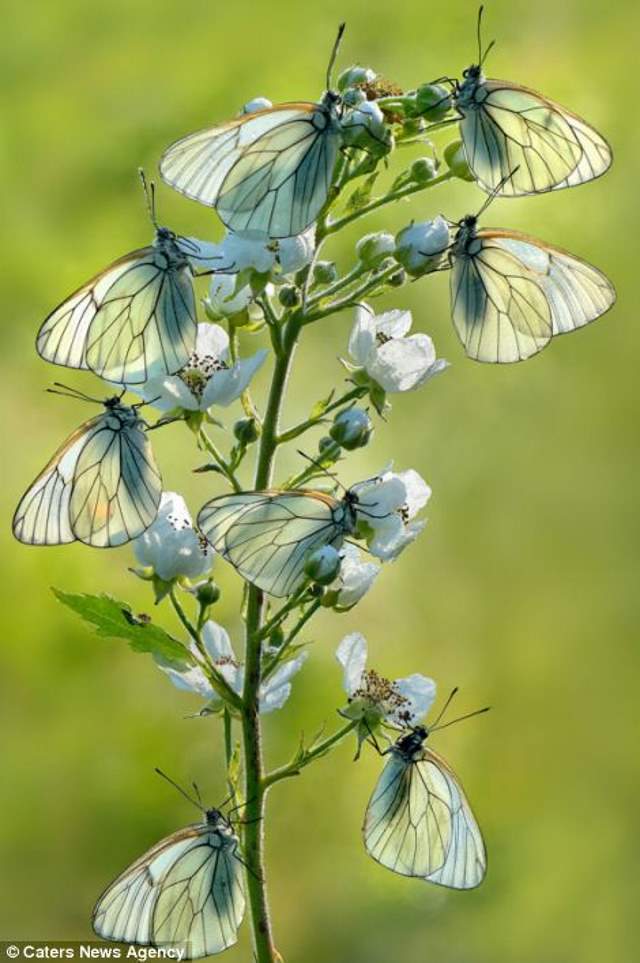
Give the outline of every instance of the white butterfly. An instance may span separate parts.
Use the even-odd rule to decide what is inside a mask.
[[[376,861],[400,875],[416,877],[453,889],[469,889],[480,885],[486,873],[486,852],[480,831],[460,783],[451,769],[441,757],[423,745],[429,734],[428,728],[418,726],[395,743],[367,807],[363,831],[366,850]]]
[[[245,903],[238,851],[239,841],[231,825],[218,809],[205,810],[203,822],[187,826],[157,843],[120,875],[100,897],[93,911],[93,928],[98,935],[109,940],[143,945],[184,947],[187,959],[197,959],[221,952],[237,942],[237,931],[243,919]]]
[[[33,545],[55,545],[78,541],[99,548],[118,546],[142,534],[156,516],[162,494],[162,482],[137,406],[128,407],[116,396],[103,402],[105,411],[81,425],[64,443],[27,490],[16,509],[13,521],[13,533],[19,541]],[[71,396],[92,400],[77,392]]]
[[[293,594],[304,580],[304,565],[309,554],[318,547],[329,545],[339,548],[346,537],[355,531],[357,520],[356,512],[357,494],[352,490],[347,491],[341,500],[323,492],[301,489],[288,491],[243,492],[217,497],[205,504],[198,516],[198,526],[214,549],[231,563],[245,579],[272,595],[282,597]]]
[[[297,102],[281,104],[244,115],[228,123],[191,134],[170,145],[160,160],[160,173],[164,181],[188,197],[215,208],[225,225],[234,232],[249,232],[274,238],[284,238],[302,233],[315,221],[328,196],[338,150],[342,140],[339,112],[342,98],[328,88],[320,103]],[[327,87],[330,88],[330,75],[344,28],[342,23],[331,57],[327,74]]]
[[[510,363],[524,360],[543,349],[554,336],[574,331],[604,314],[615,303],[615,288],[602,272],[586,262],[560,249],[520,233],[501,229],[477,229],[477,216],[469,215],[460,221],[449,254],[449,261],[452,266],[450,288],[453,322],[468,356],[482,362]]]
[[[478,63],[464,70],[462,82],[454,81],[453,103],[461,117],[460,129],[468,164],[478,183],[484,190],[510,196],[534,194],[578,185],[603,175],[612,163],[611,148],[604,138],[581,118],[537,92],[511,82],[485,78],[481,67],[493,43],[482,53],[480,36],[481,6],[478,21]]]

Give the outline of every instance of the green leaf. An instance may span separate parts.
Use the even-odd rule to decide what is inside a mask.
[[[314,420],[322,416],[333,399],[335,393],[335,389],[333,389],[326,398],[320,400],[313,405],[309,415],[309,419]]]
[[[359,210],[366,205],[370,201],[373,188],[379,173],[377,171],[366,178],[365,182],[356,189],[350,196],[346,205],[346,210],[350,212]]]
[[[134,651],[150,653],[161,658],[175,667],[183,669],[193,663],[191,655],[182,643],[168,634],[165,630],[151,622],[148,616],[135,615],[129,605],[105,594],[97,596],[85,594],[72,594],[53,588],[56,598],[93,626],[100,637],[125,639]]]

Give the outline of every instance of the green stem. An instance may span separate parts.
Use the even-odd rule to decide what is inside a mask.
[[[315,599],[305,611],[292,631],[287,637],[277,653],[267,662],[263,668],[262,676],[263,680],[267,680],[280,663],[290,648],[294,640],[303,628],[317,611],[322,603],[321,599]]]
[[[277,442],[280,444],[293,440],[308,430],[318,425],[328,413],[338,408],[362,397],[367,393],[367,388],[359,386],[347,392],[338,399],[327,406],[320,415],[306,420],[278,435]]]
[[[244,829],[244,854],[249,868],[246,877],[256,963],[277,963],[281,959],[274,945],[268,902],[264,853],[264,814],[265,808],[264,767],[262,747],[262,735],[259,712],[259,692],[261,680],[261,664],[262,642],[260,636],[264,611],[264,600],[262,591],[252,585],[248,589],[246,616],[245,679],[243,695],[242,728],[245,774],[246,823]],[[254,486],[256,490],[268,489],[272,479],[277,442],[279,420],[291,364],[301,327],[301,321],[297,314],[289,317],[282,332],[281,351],[277,354],[259,446]]]
[[[367,294],[386,283],[399,269],[399,265],[394,262],[391,266],[380,272],[373,275],[364,283],[350,292],[345,298],[332,302],[324,307],[313,310],[305,315],[303,323],[306,325],[355,305]]]
[[[209,437],[203,428],[201,428],[198,436],[203,446],[213,457],[220,468],[223,475],[229,482],[236,492],[242,491],[242,487],[239,482],[233,470],[215,444]]]
[[[333,235],[352,222],[382,207],[417,193],[439,185],[451,179],[456,176],[448,169],[442,174],[424,183],[413,183],[375,199],[363,207],[353,212],[327,224],[325,230],[325,236]]]
[[[277,782],[297,775],[308,765],[316,759],[324,755],[330,751],[357,727],[359,720],[349,720],[344,726],[329,737],[313,745],[308,749],[301,748],[298,754],[290,763],[272,771],[264,777],[263,787],[266,791]]]

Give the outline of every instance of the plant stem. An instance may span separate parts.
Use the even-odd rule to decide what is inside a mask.
[[[209,437],[203,428],[199,433],[200,440],[205,449],[211,454],[220,468],[223,475],[229,482],[236,492],[241,491],[242,487],[230,466],[215,444]]]
[[[259,693],[261,678],[261,656],[262,642],[260,636],[264,611],[263,592],[251,584],[248,590],[246,618],[245,677],[243,696],[242,728],[245,776],[246,823],[244,829],[244,854],[249,868],[246,875],[256,963],[279,963],[281,958],[274,946],[268,902],[264,850],[264,816],[265,804],[264,769],[261,726],[259,712]],[[301,326],[299,317],[293,314],[285,323],[281,343],[281,350],[276,356],[275,364],[259,447],[254,485],[255,490],[268,489],[272,480],[280,415],[290,368]]]
[[[357,386],[346,393],[336,400],[326,406],[320,415],[310,418],[303,422],[279,434],[277,440],[279,445],[280,444],[293,440],[308,430],[318,425],[328,413],[338,408],[362,397],[368,392],[365,387]]]
[[[264,777],[263,788],[268,789],[276,783],[284,779],[298,775],[305,766],[328,752],[358,726],[358,720],[349,720],[343,727],[327,738],[314,744],[308,749],[301,748],[298,754],[290,763],[272,771]]]
[[[308,607],[302,615],[296,625],[287,637],[277,653],[267,662],[263,668],[263,680],[268,679],[273,673],[289,650],[293,642],[304,626],[318,610],[322,603],[322,599],[315,599]]]

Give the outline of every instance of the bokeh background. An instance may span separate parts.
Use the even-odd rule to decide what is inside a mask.
[[[275,931],[287,961],[493,963],[622,963],[634,958],[637,929],[638,697],[640,662],[637,634],[638,459],[637,206],[636,44],[639,23],[636,3],[494,1],[487,10],[486,37],[498,39],[489,72],[533,86],[582,113],[611,139],[617,158],[603,181],[552,196],[494,203],[487,222],[540,235],[597,263],[618,286],[619,303],[607,317],[521,366],[499,369],[466,361],[449,322],[447,280],[443,275],[405,287],[385,303],[409,308],[453,367],[420,393],[398,398],[388,424],[379,424],[373,445],[343,468],[348,483],[394,459],[398,467],[416,466],[434,487],[428,531],[396,564],[385,569],[373,594],[347,616],[323,616],[312,626],[313,654],[285,710],[265,720],[268,757],[273,764],[288,759],[301,732],[332,724],[343,697],[334,648],[348,630],[366,633],[374,665],[391,676],[421,671],[436,677],[442,694],[459,684],[459,710],[492,703],[492,713],[443,732],[435,744],[462,776],[484,830],[490,855],[489,877],[478,892],[457,895],[394,876],[367,859],[360,840],[361,818],[381,762],[370,752],[355,766],[349,744],[272,793],[268,850]],[[337,22],[349,23],[340,63],[366,62],[407,88],[443,74],[457,74],[474,59],[475,3],[359,2],[212,4],[208,2],[35,0],[10,4],[0,45],[3,212],[1,379],[3,426],[1,634],[0,938],[88,939],[91,905],[108,881],[156,839],[195,818],[189,806],[152,774],[157,764],[185,782],[196,778],[212,802],[221,798],[221,737],[216,721],[184,719],[199,703],[171,687],[147,656],[136,656],[121,642],[98,639],[55,601],[48,587],[111,592],[145,611],[153,607],[146,587],[127,573],[132,551],[96,552],[79,546],[33,551],[10,539],[10,515],[25,486],[68,432],[89,414],[80,404],[42,393],[56,376],[101,393],[97,380],[48,368],[33,352],[34,333],[50,308],[99,267],[151,238],[135,168],[152,170],[163,147],[181,134],[232,115],[247,99],[261,94],[275,101],[317,97]],[[291,424],[343,377],[336,357],[345,351],[351,318],[346,315],[307,331],[291,388],[287,419]],[[174,427],[153,437],[167,488],[184,492],[194,510],[220,489],[212,478],[183,471],[201,461],[185,431]],[[484,196],[472,185],[459,183],[372,219],[365,226],[395,229],[441,210],[453,218],[478,208]],[[184,233],[220,236],[213,214],[163,188],[159,199],[161,219]],[[239,641],[237,577],[221,562],[216,571],[224,592],[217,614]],[[227,963],[251,960],[247,926]],[[358,235],[354,231],[331,252],[344,265]],[[166,605],[153,615],[177,631]]]

